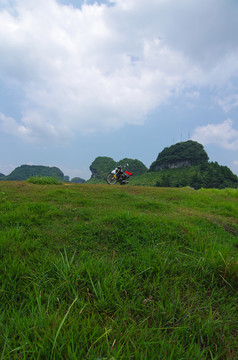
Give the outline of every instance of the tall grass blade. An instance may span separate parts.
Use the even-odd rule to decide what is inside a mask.
[[[53,354],[55,347],[58,336],[63,325],[71,309],[75,303],[78,299],[79,298],[75,298],[71,305],[70,306],[61,322],[59,327],[56,333],[53,344],[51,353],[51,357],[50,358],[52,359]]]

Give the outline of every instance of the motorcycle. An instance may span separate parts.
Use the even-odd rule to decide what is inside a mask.
[[[133,174],[127,171],[123,171],[121,167],[122,166],[118,166],[117,168],[112,171],[112,172],[108,174],[107,179],[106,179],[108,184],[112,185],[117,183],[117,182],[121,184],[119,185],[124,185],[128,184],[130,176]]]

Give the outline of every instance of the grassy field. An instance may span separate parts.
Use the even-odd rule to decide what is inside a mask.
[[[0,359],[93,359],[97,360],[128,359],[175,359],[238,359],[238,292],[238,190],[200,190],[128,186],[91,185],[87,184],[38,185],[27,182],[2,182],[0,188]]]

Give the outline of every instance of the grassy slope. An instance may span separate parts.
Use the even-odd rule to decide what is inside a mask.
[[[24,182],[0,182],[0,279],[1,283],[0,298],[0,319],[1,323],[0,344],[1,359],[205,359],[236,359],[238,355],[237,342],[237,299],[238,279],[237,274],[238,220],[238,190],[210,190],[196,191],[185,189],[77,184],[69,185],[35,185]]]

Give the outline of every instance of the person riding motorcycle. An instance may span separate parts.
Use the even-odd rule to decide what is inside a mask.
[[[123,178],[124,177],[124,173],[121,166],[119,166],[115,169],[116,173],[116,176],[118,180]]]
[[[113,170],[108,175],[106,179],[108,184],[112,185],[118,182],[122,185],[128,184],[129,178],[129,177],[133,174],[127,171],[123,171],[121,165],[119,165]]]

